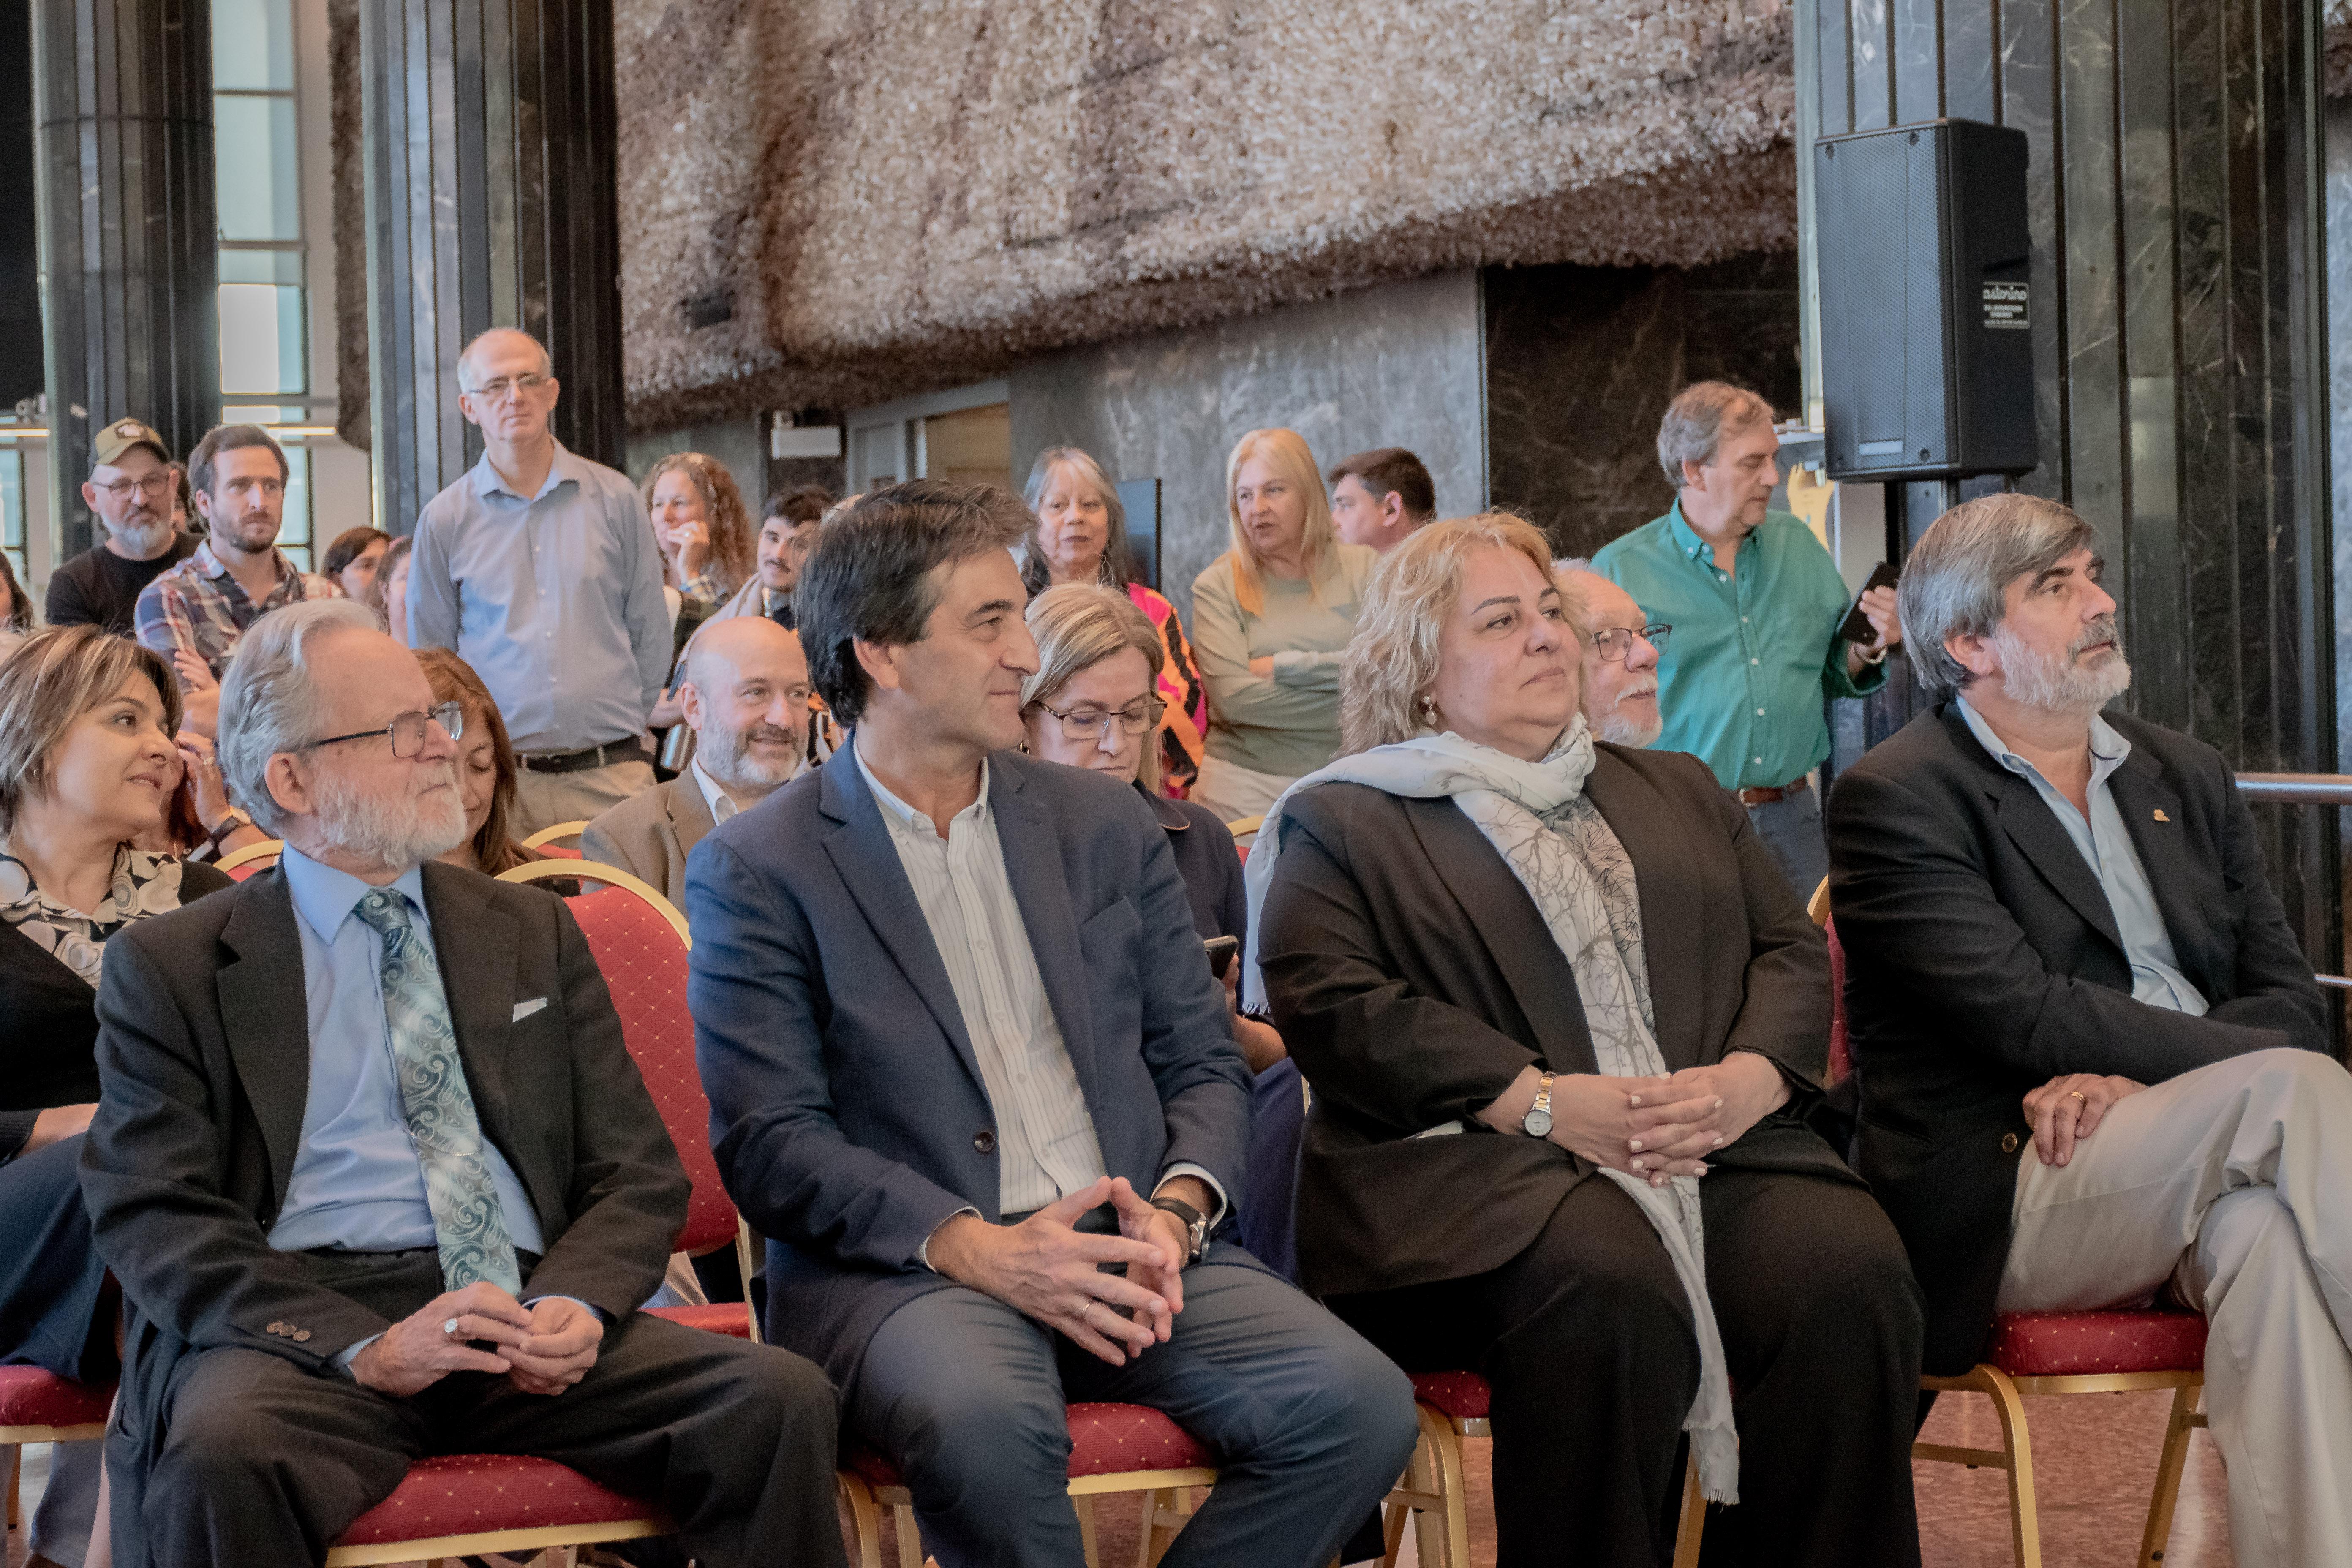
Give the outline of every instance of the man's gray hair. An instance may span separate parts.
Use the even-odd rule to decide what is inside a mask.
[[[457,378],[461,392],[476,390],[467,384],[476,351],[487,340],[502,335],[510,335],[522,338],[537,349],[541,362],[541,373],[551,377],[554,373],[551,353],[544,342],[520,328],[498,326],[484,330],[467,342],[457,360]]]
[[[1938,700],[1954,695],[1969,683],[1973,675],[1947,649],[1947,640],[1955,636],[1990,636],[2004,619],[2006,585],[2022,574],[2041,574],[2077,551],[2095,548],[2095,531],[2071,509],[2056,501],[2021,493],[2002,493],[1967,501],[1939,516],[1920,539],[1903,565],[1897,594],[1906,647],[1920,682]]]
[[[271,758],[319,739],[322,703],[310,654],[314,637],[347,630],[383,631],[376,614],[350,598],[330,598],[292,604],[260,616],[242,637],[221,681],[216,755],[230,794],[267,832],[282,838],[289,819],[270,795],[265,778]]]
[[[1590,643],[1593,608],[1573,576],[1580,573],[1598,574],[1591,559],[1586,557],[1556,558],[1553,563],[1553,574],[1561,594],[1564,610],[1582,639]]]
[[[1704,381],[1691,384],[1675,396],[1663,418],[1657,439],[1657,456],[1669,485],[1679,491],[1687,482],[1682,468],[1685,460],[1704,468],[1716,460],[1723,435],[1741,432],[1759,417],[1770,420],[1772,406],[1757,393],[1722,381]]]

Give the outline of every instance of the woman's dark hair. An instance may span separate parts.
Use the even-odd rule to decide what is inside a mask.
[[[856,641],[903,647],[922,640],[940,594],[931,572],[940,565],[1011,549],[1029,525],[1030,514],[1018,498],[992,485],[965,486],[937,479],[919,479],[870,493],[824,528],[803,571],[795,595],[800,633],[815,688],[842,725],[856,725],[871,685],[853,649]]]
[[[374,528],[363,525],[346,530],[332,541],[322,556],[320,569],[320,574],[339,584],[340,574],[377,542],[390,542],[391,536]]]
[[[32,628],[31,606],[8,558],[5,553],[0,553],[0,584],[4,584],[9,597],[9,611],[0,623],[7,630],[28,634]]]
[[[497,704],[475,670],[458,656],[442,647],[416,649],[415,656],[430,684],[436,703],[457,701],[462,709],[467,730],[481,724],[491,739],[496,776],[490,810],[470,846],[478,868],[491,877],[535,858],[509,836],[519,771],[510,739]]]
[[[377,572],[362,602],[388,623],[387,590],[399,563],[407,557],[414,545],[414,535],[404,535],[394,539],[378,565]],[[390,629],[396,638],[404,642],[406,631],[404,627]]]

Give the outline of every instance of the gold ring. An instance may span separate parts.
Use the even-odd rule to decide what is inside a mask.
[[[2081,1091],[2070,1091],[2070,1095],[2079,1100],[2083,1100],[2087,1103],[2086,1100]]]

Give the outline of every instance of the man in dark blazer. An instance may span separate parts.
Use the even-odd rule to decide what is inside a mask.
[[[1966,503],[1936,521],[1906,562],[1899,595],[1910,647],[1938,703],[1840,777],[1829,812],[1834,920],[1847,955],[1849,1023],[1859,1081],[1861,1168],[1905,1237],[1930,1307],[1927,1369],[1950,1374],[1976,1359],[1996,1310],[2079,1310],[2171,1298],[2209,1316],[2208,1409],[2230,1475],[2232,1536],[2240,1563],[2352,1563],[2352,1079],[2328,1056],[2323,998],[2268,884],[2253,824],[2224,759],[2203,742],[2103,709],[2130,680],[2091,529],[2063,505],[2006,494]]]
[[[121,1283],[129,1310],[126,1390],[110,1439],[117,1563],[174,1565],[317,1563],[351,1521],[392,1491],[416,1457],[452,1450],[540,1454],[668,1509],[687,1549],[706,1563],[842,1562],[832,1495],[835,1405],[817,1370],[798,1357],[640,1315],[685,1216],[689,1185],[622,1039],[618,1016],[579,930],[559,899],[430,861],[466,833],[454,771],[456,711],[437,709],[415,659],[347,600],[284,608],[256,624],[225,680],[220,752],[233,791],[289,847],[278,870],[119,937],[99,997],[101,1100],[84,1151],[84,1187],[100,1249]]]
[[[1244,1185],[1249,1085],[1164,832],[1133,789],[1101,775],[1020,757],[1022,680],[1037,667],[1011,546],[1028,517],[1003,491],[920,479],[871,495],[825,531],[797,589],[801,627],[818,691],[854,732],[847,752],[716,830],[691,857],[692,1003],[719,1166],[740,1206],[771,1241],[767,1300],[775,1339],[822,1362],[844,1392],[848,1428],[906,1471],[927,1548],[943,1564],[1080,1564],[1084,1546],[1066,1490],[1068,1399],[1159,1406],[1220,1456],[1223,1478],[1165,1563],[1320,1565],[1393,1481],[1413,1442],[1412,1399],[1403,1376],[1360,1339],[1216,1232]]]

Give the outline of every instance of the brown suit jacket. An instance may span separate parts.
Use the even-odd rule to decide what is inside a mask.
[[[673,904],[684,908],[687,859],[695,846],[714,828],[716,821],[690,770],[643,792],[597,816],[583,833],[579,847],[586,859],[627,870],[663,892]]]
[[[1562,1074],[1598,1069],[1573,973],[1537,908],[1501,857],[1450,799],[1404,799],[1360,784],[1330,783],[1294,795],[1286,810],[1280,857],[1262,914],[1259,953],[1276,1023],[1314,1092],[1301,1159],[1297,1203],[1300,1285],[1318,1296],[1377,1290],[1485,1273],[1522,1252],[1591,1166],[1545,1140],[1493,1134],[1474,1118],[1532,1063]],[[1801,1118],[1820,1094],[1831,1009],[1826,944],[1739,807],[1695,757],[1601,745],[1585,789],[1628,853],[1636,873],[1656,1037],[1668,1070],[1717,1061],[1737,1048],[1771,1058],[1795,1091],[1792,1100],[1713,1157],[1714,1163],[1860,1182]],[[1418,1138],[1414,1134],[1460,1119],[1463,1135]]]

